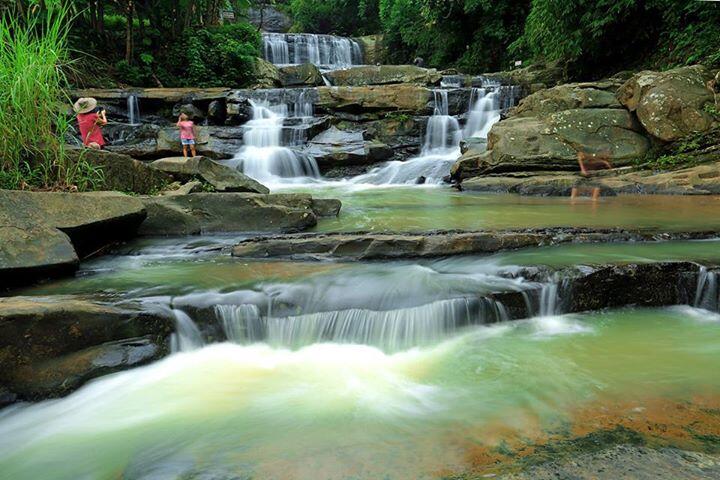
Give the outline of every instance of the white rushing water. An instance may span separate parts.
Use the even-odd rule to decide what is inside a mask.
[[[324,35],[301,33],[295,34],[263,33],[263,46],[264,58],[271,63],[278,65],[294,65],[306,63],[311,63],[321,68],[330,70],[351,67],[349,66],[362,64],[362,52],[359,44],[353,39],[331,35]]]
[[[141,124],[140,119],[140,114],[138,100],[136,94],[129,94],[127,98],[127,102],[128,120],[130,125],[136,126]]]
[[[434,93],[434,109],[433,114],[428,120],[425,136],[420,156],[404,161],[393,161],[372,170],[368,173],[354,178],[352,183],[387,184],[411,184],[415,183],[434,184],[441,184],[444,177],[449,174],[451,166],[460,155],[460,142],[462,135],[458,120],[449,114],[448,90],[436,89]]]
[[[266,100],[251,100],[253,118],[245,124],[244,145],[241,149],[228,164],[240,170],[247,175],[261,182],[270,184],[298,182],[305,178],[319,178],[320,174],[317,164],[313,158],[301,154],[283,145],[282,139],[283,135],[284,121],[288,116],[291,107],[293,116],[298,117],[312,117],[313,111],[312,103],[301,94],[291,106],[285,103],[272,105]]]
[[[472,90],[469,110],[466,123],[463,130],[463,136],[466,138],[477,138],[486,139],[491,127],[500,120],[501,113],[500,104],[500,89],[488,91],[484,88],[473,88]]]

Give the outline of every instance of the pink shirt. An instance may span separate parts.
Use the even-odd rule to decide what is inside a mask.
[[[193,121],[179,121],[178,125],[180,129],[180,138],[183,140],[194,140],[195,136],[193,131],[194,123]]]
[[[99,117],[98,113],[90,112],[91,113],[80,114],[76,115],[83,144],[86,146],[93,142],[102,147],[105,143],[101,131],[102,127],[97,124]]]

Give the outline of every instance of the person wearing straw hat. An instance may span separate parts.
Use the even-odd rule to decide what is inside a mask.
[[[97,102],[95,98],[79,98],[73,106],[74,110],[77,115],[77,119],[82,140],[84,146],[95,149],[102,149],[105,144],[102,132],[102,127],[108,123],[104,109],[97,110]]]

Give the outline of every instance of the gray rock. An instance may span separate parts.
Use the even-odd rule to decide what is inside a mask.
[[[313,86],[317,86],[324,85],[323,77],[320,71],[315,65],[308,63],[307,64],[284,66],[279,68],[281,81],[284,87]]]
[[[171,190],[167,190],[161,193],[161,195],[171,196],[182,195],[187,195],[192,193],[196,193],[202,191],[203,183],[200,181],[194,180],[178,186],[178,188]]]
[[[310,258],[329,257],[362,259],[415,258],[484,253],[491,253],[503,250],[557,244],[568,242],[583,243],[652,240],[659,232],[634,231],[605,229],[553,228],[542,229],[466,232],[437,232],[421,234],[380,234],[370,233],[348,234],[299,234],[249,239],[241,242],[233,248],[233,256],[257,258],[272,257],[293,257]],[[661,232],[669,238],[708,238],[713,236],[712,232],[680,235],[669,232]]]
[[[255,8],[249,8],[247,12],[248,18],[249,21],[263,31],[277,33],[284,33],[288,31],[292,25],[292,20],[282,12],[271,6],[265,6],[267,7]]]
[[[203,111],[192,103],[185,103],[183,104],[178,104],[173,107],[172,114],[174,118],[178,117],[182,113],[186,114],[191,120],[196,121],[200,121],[204,119],[205,115]]]
[[[334,217],[338,216],[341,209],[342,205],[341,201],[336,199],[313,199],[311,208],[318,217]]]
[[[327,72],[325,75],[333,86],[357,86],[399,84],[433,85],[440,82],[442,75],[434,69],[427,69],[411,65],[365,65]]]
[[[358,165],[366,165],[386,160],[392,157],[394,153],[390,147],[378,142],[368,142],[364,140],[363,133],[358,131],[346,131],[340,130],[333,126],[311,139],[304,152],[315,159],[319,167],[323,170],[337,166]]]
[[[175,327],[171,317],[159,312],[140,311],[139,307],[114,307],[71,297],[10,297],[0,299],[0,361],[3,365],[0,381],[22,399],[34,400],[66,394],[91,378],[144,363],[166,353],[165,340]]]
[[[316,225],[317,219],[312,207],[313,200],[310,195],[300,194],[272,194],[268,195],[247,193],[196,193],[188,195],[157,197],[146,197],[142,199],[147,208],[148,218],[141,227],[140,235],[190,235],[202,233],[229,232],[295,232],[304,230]]]
[[[154,161],[149,165],[153,168],[175,176],[179,179],[187,179],[198,177],[214,187],[217,192],[234,192],[269,193],[269,189],[258,182],[234,169],[202,156],[185,158],[181,157],[173,157],[165,158]]]

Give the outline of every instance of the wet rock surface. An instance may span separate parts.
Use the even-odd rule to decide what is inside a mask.
[[[254,238],[242,241],[233,248],[233,256],[254,258],[281,257],[320,258],[324,257],[364,259],[414,258],[496,252],[503,250],[567,243],[581,243],[635,241],[662,239],[712,238],[714,232],[678,233],[668,233],[653,231],[634,231],[610,229],[554,228],[542,229],[467,232],[438,232],[411,234],[341,233],[335,234],[302,234]]]
[[[141,198],[148,210],[148,217],[139,230],[140,235],[194,235],[202,233],[237,232],[293,232],[302,231],[316,225],[317,217],[313,208],[313,200],[310,195],[298,194],[271,194],[267,195],[247,193],[194,193],[186,195]]]
[[[0,362],[3,366],[0,376],[0,383],[21,399],[34,400],[67,394],[92,378],[149,362],[167,353],[166,338],[174,330],[173,321],[165,313],[157,311],[150,312],[131,306],[119,307],[73,297],[12,297],[0,299]]]
[[[107,246],[133,237],[146,216],[146,211],[142,203],[136,198],[116,192],[68,193],[14,191],[0,190],[0,283],[1,287],[18,286],[36,280],[63,275],[72,272],[77,268],[78,260]]]
[[[351,131],[341,130],[333,126],[311,139],[303,152],[314,158],[322,171],[334,167],[352,165],[369,165],[390,159],[394,154],[393,150],[388,146],[379,142],[365,140],[362,131]]]

